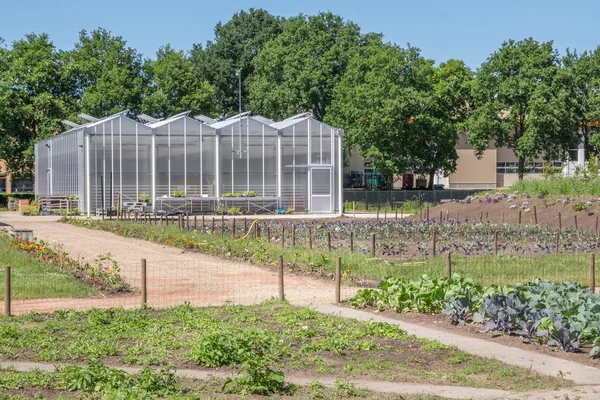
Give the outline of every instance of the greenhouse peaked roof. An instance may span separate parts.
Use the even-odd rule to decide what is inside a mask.
[[[263,116],[257,115],[251,116],[244,113],[237,116],[221,121],[208,125],[216,129],[218,129],[229,126],[239,123],[242,119],[251,119],[257,122],[265,125],[272,126],[273,121]]]

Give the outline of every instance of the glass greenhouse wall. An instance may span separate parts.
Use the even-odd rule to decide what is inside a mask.
[[[183,113],[162,121],[137,117],[140,121],[129,118],[125,112],[79,126],[59,135],[36,144],[35,187],[38,196],[77,196],[80,209],[89,215],[104,213],[108,210],[134,208],[147,211],[198,213],[237,207],[254,211],[287,210],[328,213],[342,210],[341,184],[342,160],[342,131],[304,115],[295,116],[280,122],[274,122],[260,116],[252,116],[247,113],[217,122],[201,117],[197,119]]]

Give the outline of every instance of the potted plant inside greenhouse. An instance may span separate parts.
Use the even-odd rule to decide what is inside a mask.
[[[150,199],[150,197],[148,193],[144,192],[138,196],[138,201],[144,206],[146,206],[148,203]]]

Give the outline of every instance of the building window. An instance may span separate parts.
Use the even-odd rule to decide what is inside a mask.
[[[518,173],[518,162],[497,162],[497,174],[503,174]],[[527,173],[541,174],[544,173],[544,162],[526,162],[524,172]],[[562,162],[554,162],[553,165],[555,167],[562,167]]]
[[[6,177],[4,176],[0,176],[0,192],[6,192]]]

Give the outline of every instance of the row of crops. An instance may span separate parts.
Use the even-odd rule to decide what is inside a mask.
[[[410,312],[443,313],[449,316],[453,324],[482,323],[482,332],[497,331],[507,335],[520,336],[525,343],[537,342],[553,346],[565,352],[575,352],[588,351],[591,357],[600,359],[600,297],[581,285],[567,282],[558,283],[536,279],[532,282],[511,287],[495,285],[484,286],[454,274],[453,278],[431,278],[424,276],[417,280],[409,281],[403,279],[385,278],[378,289],[362,289],[350,301],[354,307],[374,306],[381,310],[392,309],[398,312]]]

